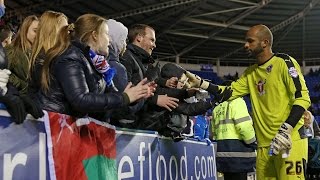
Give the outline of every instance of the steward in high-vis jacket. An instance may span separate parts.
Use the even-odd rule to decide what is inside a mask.
[[[217,143],[217,152],[216,156],[217,164],[217,168],[218,172],[224,173],[224,179],[247,179],[247,172],[254,172],[256,159],[256,139],[254,130],[252,120],[248,112],[247,107],[245,102],[242,98],[238,98],[231,101],[226,101],[220,104],[214,108],[212,118],[212,126],[213,136]]]

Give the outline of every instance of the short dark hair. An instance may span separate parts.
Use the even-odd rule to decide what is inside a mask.
[[[7,26],[4,26],[0,27],[0,41],[3,42],[7,37],[8,39],[8,37],[13,35],[13,31]]]
[[[149,28],[153,30],[155,29],[150,26],[145,24],[136,24],[134,25],[129,28],[128,35],[128,43],[132,43],[138,35],[144,35],[146,34],[145,30],[147,29],[145,28]]]

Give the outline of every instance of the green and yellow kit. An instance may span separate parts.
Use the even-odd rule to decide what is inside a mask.
[[[231,99],[233,99],[250,94],[250,98],[252,106],[252,112],[255,129],[259,147],[265,147],[270,146],[270,142],[278,131],[279,127],[286,121],[293,105],[298,105],[306,109],[310,106],[310,99],[308,90],[306,86],[304,78],[300,71],[300,67],[296,60],[291,57],[288,61],[276,55],[275,55],[265,63],[261,65],[256,64],[249,67],[237,81],[233,82],[231,86],[233,91]],[[294,128],[292,135],[292,140],[300,139],[298,131],[303,125],[303,120],[302,118]],[[291,64],[290,67],[286,64]]]
[[[233,99],[250,94],[250,98],[252,106],[252,113],[255,131],[258,143],[257,168],[257,179],[272,179],[274,178],[283,180],[304,179],[304,168],[307,158],[307,139],[301,139],[300,135],[298,131],[304,124],[302,116],[294,128],[291,134],[292,144],[291,152],[288,158],[282,158],[281,154],[276,156],[270,157],[268,153],[271,141],[274,138],[280,127],[287,119],[291,111],[292,105],[297,105],[307,109],[310,105],[310,99],[307,87],[299,65],[295,59],[285,54],[276,54],[263,64],[259,65],[255,64],[246,69],[241,77],[231,85],[233,91],[231,99]]]

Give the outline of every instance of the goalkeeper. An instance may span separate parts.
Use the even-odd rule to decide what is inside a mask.
[[[258,145],[256,168],[257,168],[257,180],[273,179],[284,180],[305,179],[305,170],[307,158],[307,139],[303,139],[299,134],[299,129],[303,127],[304,123],[302,117],[303,113],[310,105],[309,93],[305,83],[304,77],[301,73],[299,65],[295,59],[285,54],[273,53],[272,50],[273,36],[269,28],[264,25],[257,25],[250,28],[246,35],[246,42],[244,47],[248,54],[257,60],[255,64],[246,69],[242,76],[236,81],[232,83],[231,87],[233,91],[231,99],[233,99],[250,94],[253,111],[253,119]],[[181,79],[187,81],[186,86],[193,87],[200,87],[204,89],[216,88],[216,86],[205,81],[190,72],[186,72]],[[224,88],[222,85],[217,88]]]

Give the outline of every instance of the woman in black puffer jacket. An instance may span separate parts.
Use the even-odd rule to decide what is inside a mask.
[[[58,36],[59,38],[55,46],[48,51],[42,71],[41,84],[41,93],[40,98],[45,110],[71,115],[77,117],[82,117],[91,113],[105,112],[109,110],[127,105],[139,99],[151,96],[153,91],[146,82],[146,80],[141,81],[137,86],[131,87],[131,83],[127,86],[123,93],[113,92],[115,93],[105,93],[105,82],[101,74],[96,70],[90,58],[89,51],[91,50],[98,54],[107,56],[108,52],[109,39],[108,32],[107,20],[97,15],[91,14],[86,14],[79,17],[75,23],[67,26],[63,27]]]

